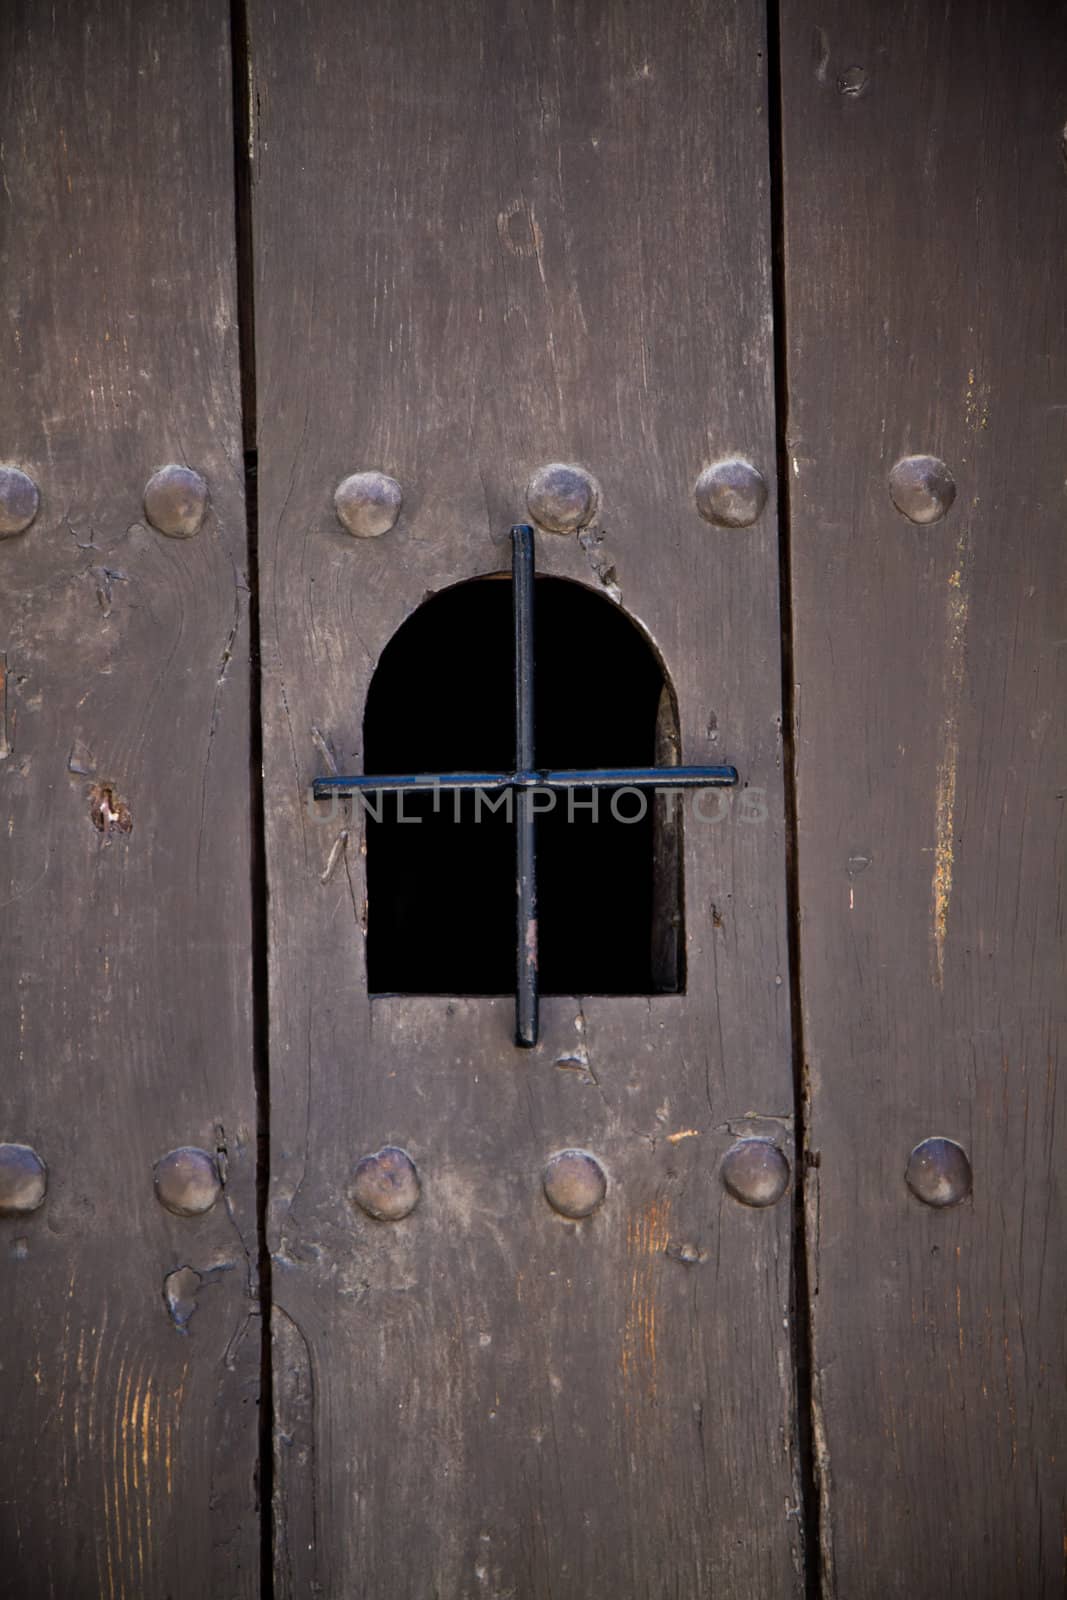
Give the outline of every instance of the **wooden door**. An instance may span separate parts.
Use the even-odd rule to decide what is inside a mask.
[[[915,1597],[1032,1600],[1064,1591],[1062,1184],[1064,617],[1064,19],[1052,5],[857,4],[506,0],[236,1],[11,3],[0,18],[0,564],[0,789],[4,810],[0,1272],[7,1312],[0,1362],[0,1595],[141,1600],[288,1597]],[[534,1048],[515,1045],[514,857],[506,817],[466,832],[418,801],[407,829],[310,793],[314,779],[377,770],[397,751],[419,771],[515,764],[510,528],[534,527],[538,765],[736,766],[737,789],[654,804],[645,833],[541,824],[540,1028]]]
[[[251,9],[264,758],[271,948],[271,1199],[277,1432],[276,1533],[281,1594],[534,1595],[793,1594],[801,1580],[790,1295],[792,1200],[753,1210],[725,1192],[719,1164],[737,1139],[757,1134],[793,1160],[784,869],[765,20],[728,5],[664,10],[647,0],[570,11],[496,3],[337,4]],[[538,1048],[515,1049],[512,999],[369,995],[365,956],[376,930],[362,818],[306,804],[315,776],[363,771],[363,716],[371,676],[389,640],[429,594],[510,566],[509,525],[526,518],[530,476],[549,462],[579,463],[600,485],[600,512],[576,534],[536,533],[538,569],[612,598],[653,640],[677,691],[684,762],[735,761],[746,785],[721,826],[690,824],[685,841],[686,994],[546,997]],[[769,497],[749,527],[714,527],[698,515],[693,485],[710,462],[740,454],[760,469]],[[402,1147],[418,1169],[422,1198],[405,1221],[371,1220],[352,1201],[354,1166],[384,1146]],[[607,1174],[607,1198],[579,1223],[554,1213],[541,1186],[546,1160],[575,1145],[593,1153]],[[364,470],[388,474],[404,492],[397,524],[377,538],[352,538],[334,514],[335,486]],[[610,660],[572,682],[590,729],[613,692]],[[453,937],[454,907],[423,903],[443,942]],[[576,879],[573,917],[593,916]]]

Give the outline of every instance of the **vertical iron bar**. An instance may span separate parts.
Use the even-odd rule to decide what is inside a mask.
[[[536,1045],[538,1037],[537,909],[534,792],[520,787],[515,792],[517,869],[517,948],[516,1043],[527,1048]],[[516,773],[530,773],[534,766],[534,532],[529,525],[512,527],[514,652],[516,724]]]

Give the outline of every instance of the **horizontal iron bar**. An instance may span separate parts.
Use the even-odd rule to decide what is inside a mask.
[[[540,773],[517,775],[516,786],[541,787],[556,789],[582,788],[691,789],[734,786],[738,781],[738,774],[735,768],[728,766],[704,767],[694,766],[630,768],[579,770],[551,770]]]
[[[319,778],[312,783],[314,799],[354,792],[432,792],[526,790],[541,788],[567,790],[576,788],[615,789],[619,788],[685,790],[735,786],[739,780],[737,770],[731,766],[678,766],[670,767],[529,771],[519,772],[336,776]]]

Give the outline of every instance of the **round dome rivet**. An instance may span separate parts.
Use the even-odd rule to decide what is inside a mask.
[[[748,1138],[737,1141],[725,1154],[721,1167],[721,1175],[724,1186],[731,1195],[745,1205],[759,1208],[771,1206],[781,1199],[788,1187],[790,1170],[787,1158],[773,1141],[760,1138]]]
[[[921,525],[933,523],[944,517],[952,506],[956,493],[955,482],[946,464],[938,458],[926,454],[901,458],[889,474],[889,489],[892,500],[897,510],[912,522]]]
[[[30,1146],[16,1143],[2,1143],[0,1147],[0,1216],[19,1216],[36,1210],[44,1200],[47,1188],[47,1170],[43,1161]]]
[[[25,531],[33,521],[38,511],[40,498],[38,487],[34,480],[18,468],[0,466],[0,537],[8,537]]]
[[[598,1160],[589,1152],[579,1149],[565,1149],[553,1155],[546,1164],[543,1175],[543,1186],[546,1197],[555,1210],[565,1217],[579,1219],[589,1216],[603,1201],[607,1188],[607,1177]]]
[[[401,487],[395,479],[379,471],[365,471],[348,476],[338,486],[334,495],[334,503],[337,516],[343,527],[352,535],[359,538],[373,538],[383,535],[392,529],[398,519],[403,497]]]
[[[526,497],[529,514],[543,530],[560,533],[573,533],[591,522],[597,511],[600,499],[598,484],[584,467],[560,463],[551,463],[536,470],[527,484]]]
[[[155,1190],[160,1203],[175,1215],[189,1217],[204,1214],[214,1206],[222,1192],[222,1182],[216,1162],[208,1152],[194,1147],[178,1147],[160,1158],[154,1169]]]
[[[375,1153],[363,1157],[356,1166],[351,1187],[352,1200],[368,1215],[378,1220],[395,1221],[405,1218],[413,1211],[420,1198],[421,1184],[414,1162],[402,1148],[386,1146]]]
[[[704,469],[696,481],[694,492],[697,509],[704,520],[716,526],[731,528],[748,527],[757,521],[765,506],[768,494],[767,484],[760,470],[745,458],[733,457],[716,462]]]
[[[932,1207],[941,1208],[958,1204],[970,1194],[972,1185],[972,1173],[969,1159],[964,1149],[956,1142],[944,1137],[932,1137],[922,1141],[911,1151],[904,1176],[908,1187],[919,1200]]]
[[[145,487],[143,500],[146,517],[152,526],[168,537],[188,538],[198,534],[208,507],[209,493],[206,481],[199,473],[185,466],[171,463],[161,468],[150,477]]]
[[[849,98],[858,98],[864,95],[869,85],[869,75],[866,69],[857,65],[846,68],[837,79],[837,90],[843,96]]]

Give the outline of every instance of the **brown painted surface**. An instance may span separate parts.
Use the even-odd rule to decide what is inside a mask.
[[[10,5],[0,19],[0,769],[1,1293],[0,1596],[142,1600],[368,1596],[573,1600],[602,1595],[1032,1600],[1067,1584],[1062,1184],[1064,661],[1063,419],[1067,38],[1054,6],[781,4],[782,150],[768,143],[774,88],[760,7],[410,1],[251,0],[235,187],[229,20],[212,5]],[[362,770],[362,715],[374,663],[428,593],[510,567],[509,524],[527,515],[527,481],[552,464],[539,494],[538,571],[585,586],[637,619],[672,676],[655,732],[661,760],[737,764],[743,789],[660,807],[655,829],[654,969],[688,976],[684,995],[544,998],[539,1048],[514,1048],[512,998],[367,996],[365,835],[360,815],[306,802],[315,774]],[[802,1062],[814,1462],[796,1437],[809,1366],[791,1303],[795,1183],[775,452],[785,464]],[[252,909],[269,887],[270,1148],[275,1572],[261,1577],[256,1172]],[[257,854],[240,397],[258,418],[266,863]],[[236,202],[255,254],[257,364],[239,356]],[[775,428],[770,176],[782,202],[778,433]],[[573,685],[592,725],[612,688],[609,662]],[[803,1550],[805,1469],[814,1467],[820,1549]],[[684,867],[685,939],[674,916],[679,856]]]
[[[760,1213],[724,1195],[717,1168],[736,1128],[772,1133],[791,1154],[791,1079],[780,769],[777,532],[773,502],[751,529],[710,528],[694,507],[693,483],[709,461],[743,451],[774,481],[766,73],[762,15],[718,6],[672,12],[639,1],[578,12],[479,3],[347,6],[338,2],[252,10],[265,754],[270,920],[278,1580],[280,1594],[550,1596],[797,1593],[800,1581],[790,1317],[791,1199]],[[578,535],[538,534],[539,570],[616,593],[660,648],[678,693],[683,761],[736,761],[750,789],[732,796],[727,820],[686,829],[687,996],[545,999],[540,1047],[515,1050],[512,999],[367,998],[364,969],[368,920],[360,819],[306,811],[305,790],[316,773],[362,770],[361,721],[371,671],[393,632],[430,591],[511,565],[507,538],[534,470],[555,461],[583,465],[601,486],[600,512]],[[355,1163],[387,1144],[402,1146],[417,1166],[422,1194],[406,1220],[374,1221],[346,1194]],[[353,539],[336,520],[332,494],[349,473],[386,472],[404,491],[399,521],[379,539]],[[608,1174],[605,1200],[581,1222],[554,1213],[541,1186],[548,1157],[571,1146],[591,1151]],[[612,690],[607,663],[602,681],[575,684],[590,706]]]
[[[5,1057],[0,1139],[31,1144],[48,1166],[48,1196],[33,1214],[0,1218],[3,1450],[0,1454],[0,1592],[9,1597],[234,1597],[258,1594],[255,1474],[259,1328],[255,1311],[254,1112],[250,1047],[248,687],[227,26],[216,5],[167,7],[130,4],[6,5],[0,18],[2,266],[0,462],[21,467],[40,485],[40,509],[29,530],[0,541],[0,650],[6,657],[6,725],[0,741],[3,936],[0,942],[0,1017]],[[153,1163],[184,1143],[225,1155],[224,1198],[203,1218],[170,1216],[153,1194]],[[145,524],[141,498],[150,473],[169,462],[192,464],[210,481],[211,511],[196,538],[167,539]]]
[[[809,1216],[826,1593],[854,1600],[930,1594],[981,1600],[1062,1595],[1065,1581],[1064,1217],[1064,1097],[1057,1082],[1064,1017],[1063,913],[1067,548],[1064,538],[1063,376],[1066,356],[1062,279],[1067,221],[1061,133],[1067,116],[1067,43],[1062,12],[1051,6],[818,6],[786,0],[783,32],[790,469],[797,713],[802,991],[812,1158]],[[920,1203],[904,1183],[911,1148],[938,1134],[962,1144],[973,1166],[973,1197],[941,1210]],[[894,509],[888,479],[899,458],[919,453],[942,458],[958,488],[945,519],[918,526]]]

